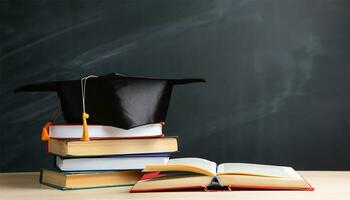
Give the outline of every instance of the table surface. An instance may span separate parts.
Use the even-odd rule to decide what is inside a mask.
[[[221,200],[228,199],[237,199],[241,200],[248,199],[267,199],[271,200],[276,199],[282,199],[286,200],[291,199],[315,199],[319,200],[324,199],[345,199],[350,200],[350,171],[298,171],[315,189],[315,191],[264,191],[260,190],[250,191],[238,191],[216,192],[171,192],[137,193],[128,193],[129,187],[119,187],[96,189],[65,191],[55,189],[39,184],[39,173],[35,172],[31,173],[0,173],[0,199],[9,200],[24,199],[29,200],[33,199],[38,200],[48,200],[52,199],[59,200],[81,199],[85,200],[94,199],[121,199],[125,200],[130,199],[150,199],[154,200],[159,199],[165,200],[180,199],[186,198],[187,200],[192,199],[198,199],[202,200],[209,199],[217,199]]]

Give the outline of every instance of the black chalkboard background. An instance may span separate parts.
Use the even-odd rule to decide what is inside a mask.
[[[54,160],[46,154],[40,140],[41,127],[49,118],[57,104],[56,94],[30,93],[13,94],[13,89],[21,84],[51,80],[75,79],[90,74],[100,75],[113,72],[123,73],[131,75],[173,78],[204,77],[209,83],[176,87],[174,91],[164,132],[169,135],[180,135],[180,152],[173,155],[178,157],[193,156],[206,158],[218,162],[250,162],[293,166],[297,169],[341,170],[350,169],[350,2],[346,0],[261,0],[226,1],[190,0],[162,0],[140,1],[136,0],[102,1],[83,0],[79,1],[69,0],[52,1],[48,0],[18,1],[12,0],[0,0],[0,151],[0,171],[31,171],[51,166]]]

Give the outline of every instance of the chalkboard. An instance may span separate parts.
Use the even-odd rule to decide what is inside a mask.
[[[23,84],[43,81],[76,79],[89,74],[100,75],[115,72],[131,75],[167,78],[203,77],[208,83],[175,87],[165,127],[165,135],[179,135],[180,151],[174,157],[201,157],[218,162],[247,162],[293,166],[297,169],[340,170],[350,170],[350,57],[350,2],[345,0],[284,0],[244,0],[240,1],[208,0],[159,0],[143,1],[133,0],[105,1],[85,0],[38,0],[26,1],[0,0],[0,151],[0,171],[33,171],[52,166],[54,157],[47,155],[40,139],[41,127],[51,116],[58,102],[55,94],[33,93],[13,94],[14,88]]]

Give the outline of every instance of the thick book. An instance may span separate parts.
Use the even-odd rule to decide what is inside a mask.
[[[163,137],[162,129],[163,123],[156,123],[154,124],[149,124],[129,129],[124,129],[110,126],[96,125],[88,125],[89,135],[90,139],[106,139],[129,138],[138,138],[159,137]],[[49,137],[55,139],[81,139],[83,130],[83,126],[80,124],[51,124],[48,129],[49,133]]]
[[[44,169],[40,172],[40,183],[52,187],[63,190],[87,189],[94,188],[111,187],[126,186],[130,186],[136,183],[141,176],[141,171],[115,171],[101,172],[79,173],[68,173],[60,172]]]
[[[166,164],[169,159],[169,153],[164,153],[162,154],[147,154],[125,155],[114,156],[92,157],[85,158],[83,157],[79,158],[73,157],[75,158],[63,158],[56,155],[56,166],[59,170],[64,171],[95,171],[118,170],[140,170],[144,169],[146,165],[157,164]]]
[[[240,189],[256,189],[301,190],[314,190],[292,167],[267,165],[240,163],[225,163],[218,165],[215,163],[204,159],[196,158],[179,158],[177,159],[170,159],[167,164],[157,165],[147,165],[143,171],[145,173],[141,179],[133,187],[129,192],[144,192],[159,191],[174,190],[197,189],[201,189],[205,190],[210,189],[225,189],[229,190]]]
[[[125,139],[103,140],[80,141],[74,140],[64,140],[50,139],[48,142],[48,152],[57,155],[64,157],[75,156],[81,157],[92,156],[118,155],[135,154],[158,153],[166,153],[175,152],[178,150],[177,137],[163,137],[161,138],[154,138],[132,139]]]

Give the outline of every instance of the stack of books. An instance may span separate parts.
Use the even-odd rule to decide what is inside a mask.
[[[116,73],[112,73],[100,76],[90,75],[74,80],[55,81],[38,83],[26,85],[16,88],[14,92],[57,92],[60,102],[59,106],[66,123],[80,125],[56,125],[51,123],[58,117],[58,111],[45,125],[42,132],[42,140],[48,142],[48,152],[56,155],[56,164],[57,170],[43,170],[41,174],[41,183],[64,189],[90,188],[125,185],[133,185],[141,177],[141,171],[146,165],[167,163],[171,152],[177,151],[177,137],[164,137],[162,133],[162,127],[166,117],[172,92],[174,86],[199,82],[205,82],[205,80],[196,78],[182,79],[170,79],[129,76]]]
[[[88,125],[90,141],[80,141],[83,127],[83,125],[52,124],[48,128],[49,135],[48,146],[48,152],[55,155],[55,162],[56,170],[42,169],[40,179],[41,183],[50,186],[64,190],[71,189],[79,189],[134,185],[142,176],[141,171],[148,165],[154,165],[165,164],[168,162],[170,153],[178,151],[177,137],[164,137],[162,129],[164,123],[156,123],[139,126],[128,130],[110,126],[94,125]]]

